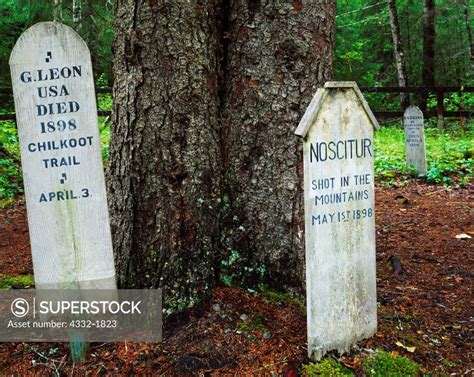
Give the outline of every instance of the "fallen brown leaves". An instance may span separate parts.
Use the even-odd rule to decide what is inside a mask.
[[[362,359],[373,350],[379,348],[409,357],[430,371],[462,374],[472,368],[470,341],[472,337],[470,322],[474,305],[472,294],[473,264],[472,239],[458,239],[456,235],[468,232],[472,227],[472,189],[446,190],[439,186],[411,183],[408,187],[400,189],[390,188],[377,189],[376,197],[377,249],[377,276],[379,329],[374,337],[358,343],[349,354],[339,357],[340,362],[360,374]],[[128,374],[203,375],[270,375],[272,371],[285,376],[296,376],[302,363],[306,361],[306,322],[300,306],[288,303],[270,303],[267,298],[234,288],[216,288],[210,299],[184,317],[171,320],[165,323],[163,344],[124,343],[92,344],[90,361],[76,367],[70,363],[67,344],[0,344],[0,367],[6,374],[14,372],[21,375],[63,373],[78,375]],[[0,274],[17,274],[23,271],[31,271],[26,220],[24,206],[0,212],[1,265]],[[388,258],[395,254],[402,265],[402,271],[396,275]]]

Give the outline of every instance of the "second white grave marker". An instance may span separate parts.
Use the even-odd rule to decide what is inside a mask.
[[[426,155],[424,136],[424,124],[422,111],[417,106],[410,106],[405,110],[404,117],[405,139],[407,167],[415,170],[417,174],[423,176],[427,174]]]
[[[318,90],[305,113],[295,133],[304,138],[304,185],[307,305],[308,339],[308,357],[318,360],[329,350],[348,351],[352,343],[360,339],[370,337],[376,332],[377,321],[375,262],[375,234],[373,130],[378,124],[355,82],[329,82]]]
[[[64,25],[52,21],[35,24],[20,36],[11,54],[10,65],[20,145],[35,281],[37,288],[115,288],[115,273],[100,144],[92,67],[88,47],[76,32]]]

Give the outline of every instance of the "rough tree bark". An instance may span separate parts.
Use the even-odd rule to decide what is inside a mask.
[[[62,0],[54,0],[53,15],[53,20],[58,22],[62,22]]]
[[[317,88],[331,77],[335,27],[335,0],[326,0],[309,3],[296,2],[274,2],[234,0],[231,3],[229,28],[231,41],[227,47],[226,83],[223,143],[227,143],[227,153],[224,158],[228,179],[227,183],[234,222],[231,232],[232,248],[245,256],[245,260],[266,273],[265,282],[274,286],[300,289],[304,287],[304,227],[302,183],[302,163],[301,140],[294,138],[294,130]]]
[[[435,0],[423,0],[423,65],[422,74],[423,86],[435,86],[435,17],[436,13],[435,6]],[[421,107],[422,111],[426,111],[427,105],[427,94],[424,94],[422,100]]]
[[[123,287],[163,287],[167,307],[178,303],[189,304],[207,290],[213,279],[211,256],[219,239],[218,226],[220,190],[220,158],[217,141],[217,85],[216,62],[217,36],[215,24],[215,13],[217,9],[212,1],[198,4],[193,2],[118,0],[116,11],[116,38],[115,42],[113,127],[111,137],[110,161],[107,175],[111,223],[119,284]]]
[[[322,0],[304,4],[300,1],[288,2],[266,2],[255,0],[164,1],[118,0],[116,14],[114,108],[109,167],[107,177],[117,271],[121,287],[164,287],[166,296],[189,303],[217,281],[223,265],[228,267],[223,273],[229,274],[229,256],[237,254],[236,274],[249,283],[265,269],[268,283],[280,287],[303,289],[304,265],[301,141],[294,136],[293,132],[317,88],[331,77],[335,27],[335,0]]]
[[[390,17],[391,31],[394,48],[394,53],[395,61],[397,69],[399,86],[402,87],[407,87],[407,74],[405,58],[403,53],[401,41],[401,35],[396,4],[396,0],[387,0],[388,4],[389,11]],[[409,97],[407,93],[400,93],[400,101],[402,110],[405,110],[409,105]]]
[[[82,0],[73,0],[72,8],[73,20],[73,27],[76,32],[80,32],[80,31],[82,27],[82,3],[81,5]]]
[[[97,14],[95,14],[94,7],[94,0],[80,0],[80,12],[81,16],[80,23],[81,37],[85,40],[91,51],[99,51],[100,49],[99,44],[101,43],[97,36],[100,31],[96,21]],[[99,71],[98,63],[103,63],[103,59],[95,54],[91,54],[92,65],[95,73]]]
[[[470,10],[469,4],[469,0],[465,0],[464,3],[464,15],[466,26],[467,37],[468,49],[470,61],[470,66],[471,76],[474,71],[474,50],[472,34],[470,23],[469,8]]]
[[[97,35],[99,31],[97,29],[93,14],[94,9],[92,0],[85,0],[83,5],[81,8],[81,28],[82,26],[82,20],[85,26],[82,30],[81,35],[91,50],[93,49],[95,50],[98,43]],[[96,71],[95,67],[97,66],[97,58],[95,54],[91,54],[92,64],[95,72]]]

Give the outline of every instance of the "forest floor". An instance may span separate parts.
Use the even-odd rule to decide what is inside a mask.
[[[473,214],[474,185],[456,189],[446,189],[441,186],[411,181],[405,188],[378,187],[376,191],[378,329],[373,338],[358,342],[347,355],[330,355],[358,375],[362,374],[362,360],[378,349],[405,356],[422,366],[424,372],[433,375],[470,375],[474,373],[472,340],[474,255],[472,238],[456,238],[461,234],[474,235]],[[303,305],[283,295],[253,294],[236,288],[216,288],[211,298],[187,314],[164,323],[164,341],[159,344],[127,343],[94,343],[91,347],[91,356],[86,363],[74,366],[70,360],[67,344],[53,343],[5,343],[0,345],[0,369],[6,374],[26,374],[81,375],[85,372],[94,375],[116,374],[213,375],[269,375],[297,376],[303,364],[308,363],[306,352],[306,322]],[[13,276],[33,273],[32,269],[25,206],[19,201],[14,205],[0,211],[0,274]],[[400,259],[402,268],[401,273],[395,273],[389,259],[393,254]]]

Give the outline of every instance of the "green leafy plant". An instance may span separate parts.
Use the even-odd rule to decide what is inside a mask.
[[[417,364],[409,359],[400,355],[379,350],[374,354],[365,359],[362,364],[362,367],[367,376],[372,377],[384,377],[388,376],[393,377],[417,377],[421,372],[421,367]]]
[[[14,121],[4,121],[0,123],[0,203],[0,207],[11,203],[16,195],[23,192],[23,186],[20,162],[20,157],[17,131]]]
[[[34,277],[31,275],[10,276],[6,275],[0,274],[0,289],[9,289],[13,287],[11,286],[16,286],[19,288],[24,288],[32,286],[34,283]]]
[[[472,172],[474,149],[473,141],[474,133],[471,129],[463,133],[454,128],[440,131],[436,129],[426,128],[425,133],[426,154],[428,173],[425,179],[429,182],[449,185],[453,182],[453,177],[457,177],[460,183],[469,181],[472,177]],[[384,127],[375,133],[374,137],[375,169],[375,177],[380,182],[388,184],[407,180],[414,174],[406,165],[404,130],[394,127]]]
[[[112,97],[111,93],[102,93],[97,95],[97,106],[99,110],[106,110],[110,111],[112,108]]]
[[[346,376],[354,376],[354,374],[347,368],[332,358],[328,357],[317,363],[311,363],[302,366],[302,374],[309,377],[316,376],[329,376],[333,377]]]
[[[443,102],[445,110],[452,111],[456,111],[460,109],[460,108],[465,109],[470,109],[474,108],[474,99],[471,93],[467,93],[463,92],[461,94],[454,92],[456,93],[452,93],[446,94]],[[429,109],[433,109],[437,108],[437,99],[435,94],[431,94],[428,100],[427,105]]]
[[[10,159],[0,159],[0,205],[9,204],[14,197],[19,193],[23,192],[21,170],[17,163]]]

